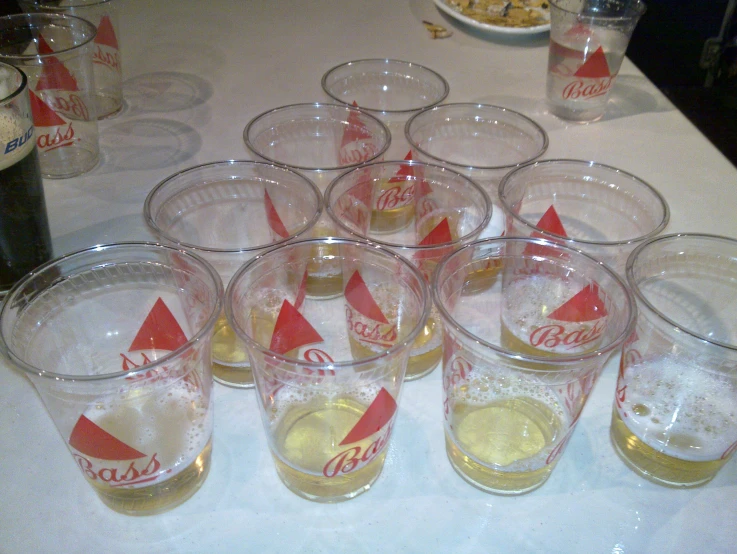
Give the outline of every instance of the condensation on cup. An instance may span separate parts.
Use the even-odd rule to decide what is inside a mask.
[[[104,503],[115,511],[130,515],[158,514],[184,502],[201,487],[210,469],[214,412],[209,338],[222,305],[222,284],[215,270],[202,259],[180,250],[151,243],[121,243],[103,245],[68,255],[48,263],[18,283],[8,295],[0,316],[0,337],[5,355],[30,378],[67,446],[76,466]]]
[[[731,458],[737,448],[737,327],[733,304],[737,296],[737,240],[709,235],[684,234],[663,236],[646,242],[632,253],[627,264],[627,279],[638,304],[638,318],[635,330],[625,343],[618,376],[610,435],[615,449],[627,466],[650,481],[670,487],[694,487],[708,483]]]
[[[12,285],[37,266],[47,261],[52,256],[52,245],[48,222],[43,185],[40,169],[27,87],[27,79],[24,73],[12,66],[0,63],[0,183],[0,282],[0,300]]]
[[[551,0],[551,22],[549,56],[547,75],[547,97],[552,113],[564,119],[583,123],[596,121],[604,115],[611,90],[621,66],[632,33],[639,19],[645,11],[645,4],[638,0]]]

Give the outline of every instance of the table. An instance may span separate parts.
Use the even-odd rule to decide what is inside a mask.
[[[31,384],[3,360],[0,370],[0,487],[0,551],[7,552],[353,552],[721,552],[734,551],[737,534],[737,460],[733,459],[709,485],[689,491],[658,487],[636,476],[616,457],[608,436],[617,360],[611,360],[598,384],[561,462],[543,487],[525,496],[507,498],[486,494],[461,481],[446,460],[442,428],[440,370],[405,387],[384,472],[369,493],[339,505],[321,505],[298,498],[279,482],[268,452],[253,392],[216,386],[214,451],[211,472],[201,491],[183,505],[163,515],[139,518],[120,515],[105,507],[80,475]],[[414,61],[440,72],[452,86],[448,102],[484,102],[519,110],[539,122],[549,132],[550,146],[543,158],[564,157],[596,160],[634,173],[659,189],[671,205],[669,232],[696,231],[737,236],[737,170],[625,59],[606,118],[592,125],[570,125],[546,113],[544,95],[548,37],[496,37],[458,26],[439,13],[430,0],[201,1],[121,0],[126,111],[100,125],[103,162],[93,171],[78,178],[45,182],[55,252],[60,254],[98,243],[153,239],[142,221],[142,202],[156,182],[185,167],[220,159],[252,159],[242,140],[243,128],[254,115],[283,104],[325,100],[319,81],[325,70],[350,59],[385,57]],[[432,41],[421,20],[442,24],[454,32],[451,38]]]

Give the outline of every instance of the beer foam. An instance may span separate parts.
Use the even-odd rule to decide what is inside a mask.
[[[117,397],[102,399],[89,407],[84,414],[91,421],[126,444],[150,457],[155,454],[161,465],[160,473],[172,477],[190,465],[206,446],[212,434],[213,424],[213,411],[206,396],[183,378],[161,391],[143,393],[140,389],[135,388]],[[130,461],[119,461],[124,472]]]
[[[668,358],[647,360],[626,370],[623,380],[618,386],[626,385],[625,398],[619,411],[628,414],[621,419],[639,439],[652,448],[667,455],[690,461],[709,461],[718,459],[737,439],[737,387],[733,379],[722,377],[702,367],[696,366],[687,367],[684,363]]]

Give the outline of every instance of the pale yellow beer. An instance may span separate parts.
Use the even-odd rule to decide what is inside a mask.
[[[411,180],[392,182],[388,179],[382,179],[376,187],[371,215],[370,230],[377,233],[388,233],[397,231],[406,227],[415,219],[415,205],[414,200],[415,182]]]
[[[343,291],[343,278],[339,247],[334,244],[318,244],[311,247],[310,258],[307,264],[306,294],[311,297],[332,298],[339,296]],[[313,229],[312,236],[316,238],[336,236],[336,232],[332,225],[322,222],[318,222]],[[294,276],[301,280],[302,274]]]
[[[253,377],[246,348],[242,340],[238,338],[235,332],[229,324],[223,313],[215,323],[212,340],[212,365],[213,377],[218,381],[233,386],[249,387],[253,385]]]
[[[340,444],[359,421],[373,399],[370,394],[378,392],[377,387],[369,387],[359,396],[343,395],[336,398],[330,398],[319,393],[295,390],[293,386],[286,385],[274,393],[273,454],[278,474],[287,487],[298,495],[317,501],[331,502],[349,499],[367,490],[380,474],[386,454],[386,446],[390,431],[390,423],[371,436],[350,444]]]
[[[708,482],[730,458],[737,445],[737,394],[733,381],[707,369],[682,365],[672,359],[664,358],[650,359],[624,369],[619,378],[610,434],[615,448],[627,465],[646,478],[659,484],[677,487],[697,486]]]
[[[502,267],[502,263],[501,259],[488,259],[471,262],[469,271],[466,275],[462,295],[473,295],[487,290],[493,286],[496,281]]]
[[[184,502],[196,492],[205,480],[210,466],[213,414],[208,397],[203,395],[201,384],[190,381],[192,374],[165,388],[164,392],[153,393],[149,390],[142,394],[140,389],[132,388],[121,397],[102,399],[89,407],[83,416],[120,441],[146,455],[136,460],[116,460],[98,459],[91,455],[71,449],[76,462],[103,502],[115,511],[131,515],[150,515],[168,510]]]
[[[556,448],[563,442],[570,424],[560,400],[547,391],[541,392],[533,386],[525,387],[521,381],[511,386],[501,380],[493,379],[462,385],[460,390],[456,389],[446,415],[446,451],[452,465],[465,480],[482,489],[502,494],[518,494],[532,490],[543,484],[557,462]],[[506,395],[501,389],[511,389]]]

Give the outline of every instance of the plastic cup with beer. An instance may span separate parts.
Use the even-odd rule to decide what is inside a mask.
[[[231,280],[226,293],[226,313],[233,328],[246,343],[252,361],[258,401],[267,438],[279,477],[289,489],[301,497],[320,502],[336,502],[352,498],[371,488],[383,468],[396,415],[409,352],[428,315],[430,303],[427,282],[417,269],[404,259],[383,248],[363,242],[332,238],[323,238],[290,243],[261,254],[242,267]],[[311,297],[306,291],[307,265],[333,264],[337,260],[344,271],[344,286],[338,298]],[[327,249],[315,248],[315,243],[330,243],[334,254],[320,254]]]
[[[43,186],[35,140],[26,76],[23,72],[12,66],[0,63],[0,142],[3,146],[0,157],[0,246],[0,301],[15,283],[37,266],[49,260],[53,254]]]
[[[388,161],[368,165],[347,172],[331,183],[325,194],[326,212],[334,223],[340,235],[369,241],[387,248],[411,261],[429,282],[439,262],[445,255],[476,239],[487,226],[491,216],[491,202],[483,189],[466,177],[447,168],[418,162],[402,161]],[[416,340],[411,351],[405,380],[413,380],[429,374],[442,359],[442,328],[439,314],[433,306],[424,328]],[[499,268],[480,266],[476,275],[479,283],[492,281]]]
[[[382,160],[391,142],[390,130],[379,119],[356,107],[333,104],[312,103],[282,106],[258,115],[249,122],[244,131],[244,139],[248,148],[260,159],[295,170],[310,179],[323,193],[332,180],[344,172],[364,164]],[[321,273],[311,273],[307,291],[314,296],[329,296],[340,295],[342,291],[341,271],[337,264],[330,268],[328,264],[323,264]],[[336,232],[328,218],[324,215],[312,229],[312,238],[334,236]],[[315,253],[319,257],[330,253],[330,245],[316,242],[315,248],[327,248],[325,253]]]
[[[504,177],[499,187],[499,199],[505,218],[506,234],[544,238],[581,250],[607,263],[623,276],[626,259],[636,246],[662,232],[668,224],[670,214],[668,205],[660,193],[646,182],[631,174],[619,169],[590,161],[557,159],[538,161],[515,169]]]
[[[226,286],[239,267],[264,250],[308,234],[322,213],[322,197],[314,184],[300,174],[285,168],[259,162],[230,160],[204,164],[183,170],[162,181],[149,194],[144,204],[144,216],[147,223],[160,239],[172,245],[190,250],[200,255],[214,266]],[[213,378],[222,384],[245,388],[253,387],[253,378],[245,346],[230,327],[223,311],[216,323],[212,342]]]
[[[562,455],[600,373],[611,354],[618,352],[634,326],[635,304],[623,280],[606,265],[578,251],[541,239],[505,237],[478,241],[460,249],[443,260],[436,271],[432,287],[434,300],[442,318],[444,333],[443,379],[443,403],[446,451],[451,464],[463,479],[482,490],[503,495],[521,494],[538,488],[548,479]],[[495,285],[478,292],[469,278],[479,261],[489,261],[501,266]]]
[[[737,240],[712,235],[678,234],[654,238],[639,246],[627,260],[626,277],[638,305],[637,327],[625,343],[617,383],[610,436],[615,449],[627,466],[652,482],[673,487],[695,487],[710,481],[731,458],[737,447],[737,306]]]
[[[93,45],[92,57],[95,85],[96,113],[99,120],[117,115],[123,106],[121,50],[120,45],[120,33],[118,23],[119,0],[54,0],[17,0],[23,11],[53,14],[63,14],[75,16],[91,22],[97,30]]]
[[[639,0],[550,0],[550,38],[547,74],[547,99],[551,113],[564,119],[580,123],[595,122],[604,115],[609,97],[620,68],[631,36],[637,23],[646,10],[645,4]]]
[[[213,428],[212,379],[210,360],[210,335],[221,308],[223,288],[219,276],[207,262],[189,252],[151,243],[122,243],[98,246],[61,257],[38,268],[12,287],[0,313],[0,336],[3,353],[28,376],[38,392],[76,464],[102,501],[114,510],[131,516],[161,513],[187,500],[202,486],[210,467]]]
[[[33,13],[0,17],[0,61],[18,67],[28,76],[30,102],[35,128],[35,139],[38,149],[42,176],[49,178],[65,178],[77,176],[94,168],[99,160],[99,143],[93,67],[93,42],[97,32],[93,24],[86,20],[66,15]]]
[[[405,136],[411,147],[413,159],[442,165],[470,177],[487,190],[492,199],[496,198],[498,183],[506,173],[518,166],[536,159],[546,151],[548,144],[547,134],[541,126],[523,114],[498,106],[469,103],[451,103],[436,106],[422,111],[410,118],[405,127]]]
[[[407,120],[413,114],[442,102],[448,95],[450,88],[446,80],[433,70],[416,63],[393,59],[363,59],[347,62],[333,67],[324,74],[321,81],[322,87],[330,99],[347,105],[354,105],[378,118],[388,126],[392,135],[392,142],[385,158],[391,160],[405,158],[409,150],[409,146],[403,136],[403,130]]]

